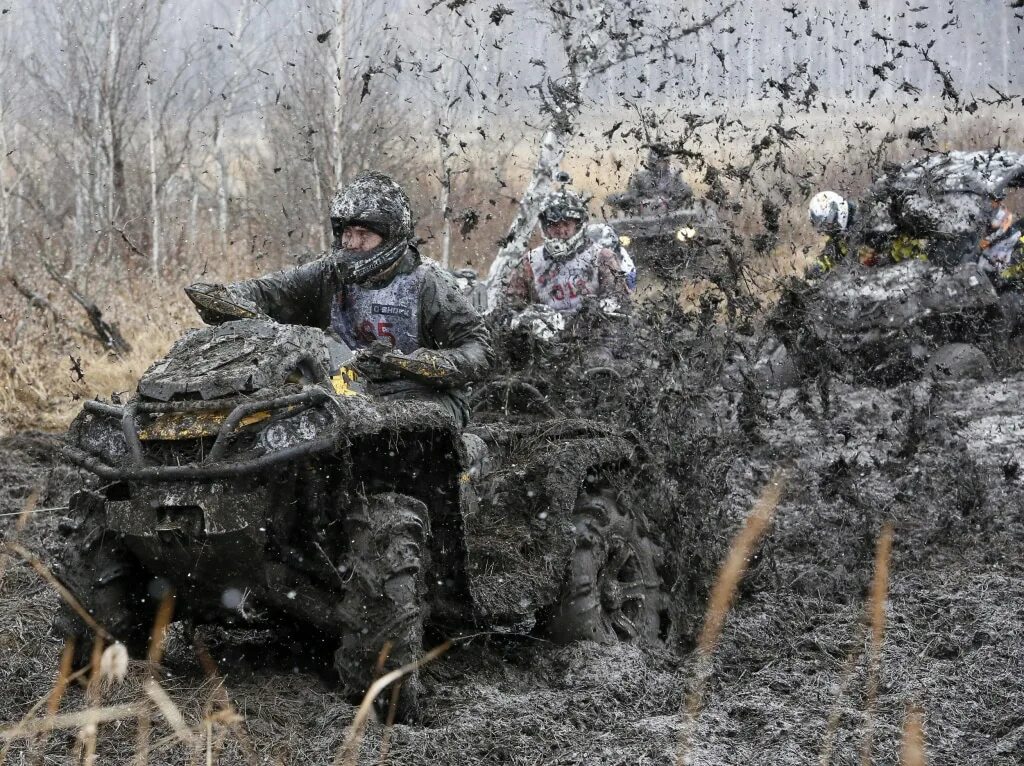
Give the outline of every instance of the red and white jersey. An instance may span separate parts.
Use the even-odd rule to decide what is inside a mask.
[[[584,297],[600,295],[600,270],[603,256],[610,252],[597,243],[592,243],[567,260],[560,262],[547,257],[541,245],[528,253],[528,263],[532,278],[532,288],[539,302],[559,311],[574,312],[579,309]]]

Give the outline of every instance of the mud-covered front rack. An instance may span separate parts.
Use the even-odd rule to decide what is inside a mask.
[[[85,401],[84,409],[98,416],[119,420],[121,433],[127,447],[127,459],[123,465],[114,465],[95,452],[66,442],[62,447],[63,453],[75,464],[106,480],[119,481],[131,480],[158,481],[228,478],[249,474],[265,468],[336,447],[344,436],[339,427],[340,419],[327,426],[324,434],[306,442],[244,460],[226,461],[224,455],[242,420],[247,416],[259,412],[292,409],[292,416],[317,405],[327,403],[341,414],[341,404],[326,389],[311,387],[298,393],[260,399],[249,399],[235,404],[220,425],[210,450],[199,462],[182,465],[147,465],[140,436],[139,415],[144,414],[197,413],[223,410],[232,405],[231,401],[198,401],[154,402],[134,400],[125,405],[119,406],[96,401]]]

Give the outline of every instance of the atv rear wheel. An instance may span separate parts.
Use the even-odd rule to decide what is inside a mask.
[[[657,569],[663,553],[643,532],[635,519],[623,512],[612,491],[606,490],[582,493],[577,502],[573,519],[576,544],[569,564],[563,597],[548,619],[546,632],[556,641],[594,640],[600,643],[627,642],[652,642],[665,639],[668,632],[667,598]]]

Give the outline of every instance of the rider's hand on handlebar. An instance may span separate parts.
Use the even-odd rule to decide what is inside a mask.
[[[266,316],[255,303],[232,295],[230,291],[222,285],[203,283],[195,283],[183,289],[194,305],[198,313],[205,323],[212,325],[234,320],[256,318],[266,318]]]
[[[359,350],[347,364],[369,380],[377,380],[393,378],[393,374],[386,370],[383,363],[384,356],[393,352],[393,347],[389,341],[381,339],[377,339],[367,347]]]

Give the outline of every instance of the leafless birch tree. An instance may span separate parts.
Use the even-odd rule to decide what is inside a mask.
[[[689,23],[666,18],[664,26],[657,26],[651,22],[651,8],[640,0],[555,0],[547,8],[550,14],[549,23],[561,42],[566,61],[565,70],[559,75],[549,74],[535,89],[545,115],[546,123],[531,179],[521,199],[518,212],[506,235],[501,249],[492,266],[490,279],[493,289],[510,260],[522,252],[536,223],[540,203],[548,190],[577,125],[587,85],[618,65],[648,55],[673,57],[674,45],[709,28],[732,9],[734,3],[723,4],[719,9]]]

